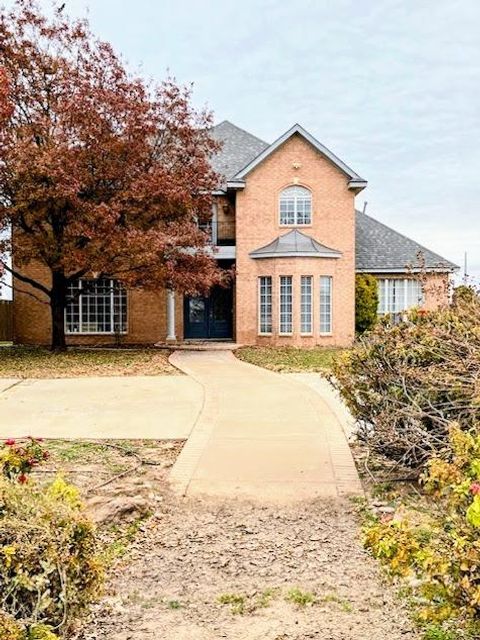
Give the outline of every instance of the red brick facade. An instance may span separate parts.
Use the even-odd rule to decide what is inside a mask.
[[[234,304],[234,339],[241,344],[267,344],[305,346],[322,345],[348,345],[354,340],[355,224],[354,191],[348,187],[349,177],[296,133],[247,174],[244,188],[237,191],[235,197],[218,199],[217,218],[220,224],[234,226],[236,237],[236,278]],[[282,190],[290,185],[300,185],[309,189],[312,197],[312,223],[299,229],[326,246],[341,252],[340,258],[278,258],[252,259],[248,254],[290,231],[292,227],[281,226],[279,219],[279,196]],[[126,335],[68,335],[68,344],[113,344],[118,341],[127,344],[152,344],[167,339],[166,291],[150,292],[138,290],[128,292],[128,326]],[[50,315],[46,300],[40,301],[27,294],[34,290],[15,281],[14,302],[15,343],[46,344],[50,338]],[[258,329],[258,277],[267,275],[272,277],[273,328],[270,336],[260,336]],[[293,330],[290,336],[279,336],[279,278],[284,275],[293,276]],[[311,335],[300,335],[300,279],[302,275],[313,276],[313,330]],[[331,276],[333,285],[332,300],[332,330],[330,335],[321,335],[319,325],[319,290],[320,276]],[[448,301],[446,285],[449,276],[431,274],[425,289],[425,308],[433,308]],[[176,333],[178,341],[183,339],[183,299],[176,295]],[[22,271],[48,283],[48,273],[36,264]]]

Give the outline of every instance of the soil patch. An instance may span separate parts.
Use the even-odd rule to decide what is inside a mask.
[[[83,640],[145,640],[149,638],[167,638],[171,640],[211,640],[222,638],[233,640],[301,640],[315,638],[326,640],[379,640],[415,637],[402,604],[381,580],[377,564],[363,549],[359,540],[356,507],[349,501],[315,501],[282,508],[235,501],[225,502],[175,498],[166,491],[151,518],[143,524],[128,552],[111,573],[106,597],[93,609],[90,622],[77,637]]]

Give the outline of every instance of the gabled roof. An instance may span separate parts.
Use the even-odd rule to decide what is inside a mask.
[[[356,268],[357,272],[384,273],[395,273],[413,271],[420,271],[422,267],[429,271],[436,271],[443,272],[457,270],[458,266],[426,248],[409,238],[367,215],[356,210]],[[420,261],[424,262],[421,268]]]
[[[350,179],[349,187],[356,188],[364,188],[368,183],[362,178],[315,138],[299,124],[295,124],[286,132],[254,158],[235,175],[231,180],[236,181],[243,180],[252,170],[291,137],[296,134],[301,136],[306,140],[320,153],[328,159]]]
[[[222,143],[222,148],[211,160],[212,168],[222,176],[223,180],[219,188],[224,190],[229,186],[236,188],[243,188],[246,175],[291,137],[295,135],[300,135],[311,144],[314,148],[342,171],[349,179],[349,188],[361,190],[367,185],[366,181],[362,178],[308,132],[301,125],[296,124],[270,145],[264,141],[227,121],[223,121],[212,128],[211,134],[214,139]]]
[[[212,128],[211,133],[212,138],[222,143],[222,147],[218,153],[212,158],[211,163],[213,169],[218,173],[223,176],[225,182],[233,178],[238,171],[239,171],[254,158],[258,156],[269,145],[255,136],[225,120]],[[226,183],[221,186],[226,188]]]
[[[303,233],[296,229],[278,237],[272,242],[251,252],[250,257],[255,259],[266,258],[297,257],[332,258],[337,258],[341,257],[342,253],[323,245],[310,236]]]

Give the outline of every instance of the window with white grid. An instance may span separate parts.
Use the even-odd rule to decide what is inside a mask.
[[[291,334],[293,331],[293,297],[292,276],[280,276],[280,284],[279,327],[279,334]]]
[[[67,334],[106,334],[127,333],[127,296],[125,288],[119,283],[113,279],[101,278],[99,279],[81,279],[69,284],[65,314],[65,328]]]
[[[292,186],[283,190],[280,195],[279,205],[280,211],[280,225],[307,225],[311,224],[312,208],[312,203],[311,192],[304,187],[298,186]]]
[[[313,303],[312,298],[312,276],[301,276],[301,301],[300,316],[301,334],[312,334],[312,329]]]
[[[259,290],[259,334],[272,334],[272,276],[262,276],[258,278]]]
[[[320,276],[320,334],[328,334],[332,332],[332,276]]]
[[[411,278],[379,278],[379,297],[378,314],[385,314],[389,313],[396,314],[414,307],[421,306],[423,302],[423,296],[422,283],[418,280]]]

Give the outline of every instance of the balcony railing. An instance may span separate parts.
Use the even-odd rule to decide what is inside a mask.
[[[208,234],[210,243],[215,246],[235,246],[236,243],[235,238],[235,220],[230,221],[223,221],[219,222],[215,221],[211,221],[207,223],[203,223],[199,225],[200,229],[204,231]]]

